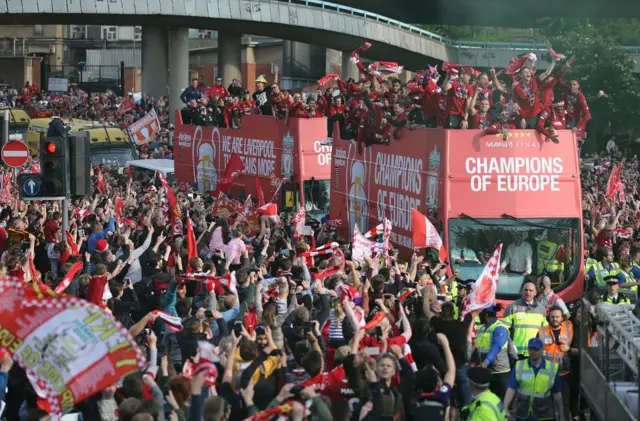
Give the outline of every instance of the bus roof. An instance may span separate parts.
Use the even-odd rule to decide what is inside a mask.
[[[175,166],[173,160],[165,159],[145,159],[141,160],[134,160],[127,163],[128,166],[133,166],[151,170],[156,170],[161,172],[165,174],[170,173],[174,173]]]

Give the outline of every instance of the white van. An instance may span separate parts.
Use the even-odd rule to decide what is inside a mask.
[[[138,181],[144,183],[156,179],[156,173],[159,172],[163,175],[168,184],[171,185],[174,181],[174,161],[167,159],[145,159],[143,160],[138,160],[128,161],[127,164],[130,176],[134,182]]]

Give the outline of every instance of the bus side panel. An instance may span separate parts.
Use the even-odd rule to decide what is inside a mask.
[[[296,168],[299,168],[299,176],[296,181],[301,182],[314,178],[316,180],[330,180],[331,176],[331,146],[325,146],[320,144],[327,136],[327,118],[317,118],[308,119],[298,118],[293,118],[289,120],[290,133],[298,143],[301,149],[296,150]]]
[[[238,129],[230,129],[182,124],[180,113],[176,116],[175,145],[175,164],[176,180],[183,182],[197,182],[202,192],[213,191],[224,172],[227,163],[234,153],[244,161],[244,173],[237,178],[231,189],[231,194],[256,195],[256,177],[259,180],[267,203],[276,191],[279,181],[285,178],[299,184],[306,179],[328,180],[330,172],[330,150],[318,144],[326,135],[326,119],[290,119],[287,126],[282,120],[275,120],[268,116],[247,116],[242,119],[242,127]]]
[[[411,209],[414,208],[431,217],[443,208],[443,193],[441,155],[445,144],[445,132],[431,129],[420,129],[413,131],[403,130],[400,139],[387,145],[374,145],[364,148],[363,154],[359,154],[355,143],[339,139],[334,139],[332,160],[333,164],[331,200],[331,219],[342,219],[341,236],[347,239],[351,238],[356,224],[361,232],[366,232],[374,227],[385,218],[389,219],[392,225],[391,241],[395,246],[400,248],[402,257],[410,256],[413,250]]]

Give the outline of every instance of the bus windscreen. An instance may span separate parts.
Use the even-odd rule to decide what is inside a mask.
[[[504,217],[495,219],[457,218],[448,221],[451,267],[460,271],[458,278],[463,279],[478,279],[497,245],[503,243],[501,270],[496,299],[513,299],[519,296],[522,284],[535,276],[536,280],[541,276],[549,276],[554,291],[562,290],[574,281],[579,272],[581,245],[579,218],[557,218],[521,219]]]

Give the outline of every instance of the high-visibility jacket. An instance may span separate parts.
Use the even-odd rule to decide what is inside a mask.
[[[536,302],[532,305],[527,305],[521,298],[507,307],[502,318],[502,322],[505,326],[513,331],[512,338],[515,346],[519,355],[528,356],[528,344],[529,340],[537,336],[540,328],[547,326],[546,311],[544,306]]]
[[[569,352],[565,352],[561,350],[561,345],[564,344],[570,347],[573,339],[573,327],[572,322],[567,320],[561,324],[558,337],[556,338],[550,325],[540,329],[539,336],[543,343],[545,348],[545,352],[544,357],[548,360],[553,362],[559,365],[559,369],[560,375],[567,375],[570,371],[570,357]]]
[[[564,270],[564,264],[555,259],[556,254],[560,246],[550,241],[546,240],[538,243],[537,250],[537,274],[540,275],[546,271],[550,273]]]
[[[621,274],[623,275],[625,279],[624,283],[634,283],[636,282],[634,274],[630,271],[627,271],[621,270]],[[637,292],[637,285],[635,285],[635,286],[627,288],[625,288],[625,290],[634,291],[634,293]]]
[[[551,393],[558,371],[558,365],[548,360],[543,360],[543,364],[538,370],[537,375],[531,366],[529,359],[518,361],[514,369],[516,379],[518,386],[516,404],[516,418],[542,420],[553,420],[555,416],[554,411],[554,406]]]
[[[620,271],[619,264],[614,262],[610,264],[609,269],[601,262],[599,262],[594,266],[595,280],[597,286],[605,286],[604,278],[608,276],[616,276]]]
[[[585,273],[589,272],[589,270],[597,264],[597,260],[593,258],[590,257],[586,259],[584,265],[584,271]]]
[[[470,404],[463,408],[463,411],[468,410],[468,415],[465,421],[506,421],[506,416],[501,399],[496,396],[495,394],[490,391],[485,391],[474,398]]]
[[[498,327],[502,327],[506,328],[506,326],[498,320],[488,326],[484,325],[478,328],[476,336],[476,348],[479,354],[480,362],[481,362],[485,359],[491,348],[493,332]],[[492,373],[504,373],[510,371],[510,367],[508,355],[508,342],[507,340],[493,361],[488,366]]]
[[[608,292],[602,295],[601,302],[604,304],[631,304],[631,303],[630,299],[625,296],[624,294],[619,292],[616,298],[614,299],[613,297],[609,296]]]

